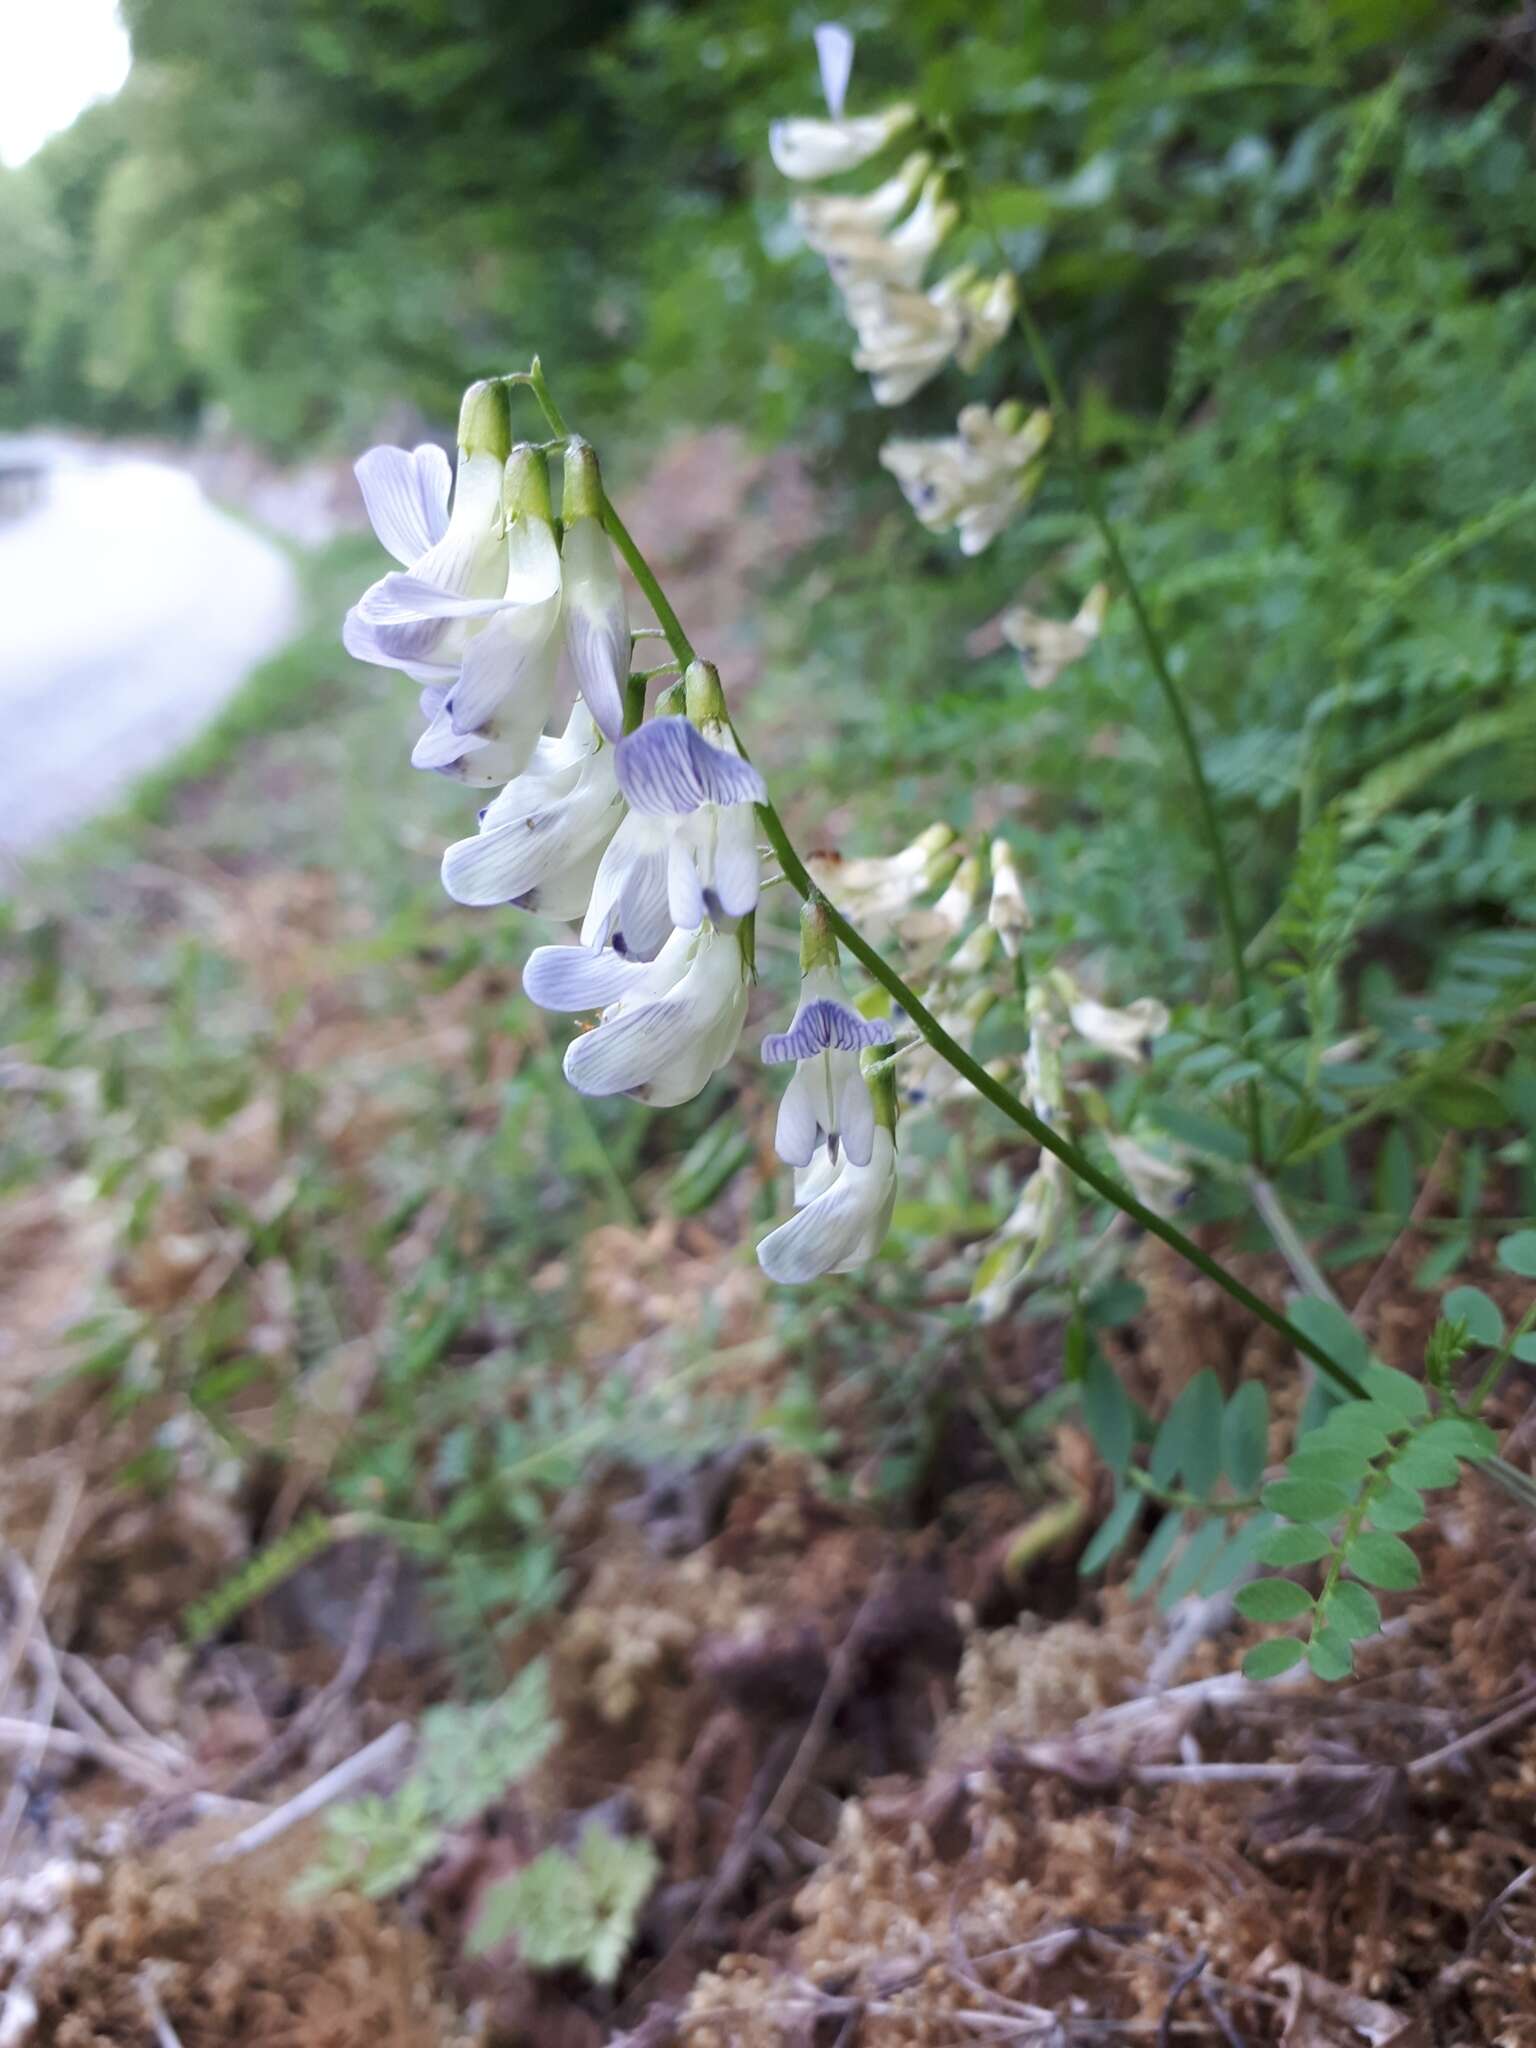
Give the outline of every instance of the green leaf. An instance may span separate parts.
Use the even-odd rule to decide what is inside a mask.
[[[1312,1596],[1296,1582],[1282,1578],[1261,1578],[1239,1588],[1234,1603],[1239,1613],[1249,1620],[1260,1623],[1284,1622],[1310,1611],[1314,1604]]]
[[[1439,1080],[1418,1095],[1419,1105],[1432,1119],[1457,1130],[1496,1129],[1506,1125],[1507,1112],[1498,1091],[1487,1083],[1467,1074]]]
[[[1291,1304],[1289,1311],[1290,1320],[1326,1352],[1334,1362],[1358,1379],[1363,1379],[1371,1362],[1368,1344],[1345,1312],[1335,1303],[1310,1296],[1305,1296]]]
[[[1157,1435],[1149,1462],[1149,1473],[1159,1484],[1169,1485],[1181,1471],[1189,1490],[1203,1498],[1210,1494],[1220,1470],[1222,1402],[1219,1383],[1214,1372],[1206,1368],[1193,1379],[1175,1401]]]
[[[1083,1552],[1078,1568],[1080,1576],[1090,1576],[1102,1569],[1125,1542],[1139,1515],[1143,1497],[1133,1488],[1126,1488]]]
[[[1363,1586],[1348,1580],[1341,1580],[1334,1587],[1325,1607],[1321,1608],[1326,1624],[1337,1628],[1352,1641],[1366,1638],[1378,1633],[1383,1623],[1380,1609],[1372,1594]]]
[[[1295,1480],[1287,1478],[1271,1483],[1261,1494],[1262,1505],[1291,1521],[1329,1526],[1350,1507],[1350,1496],[1336,1484],[1320,1480]]]
[[[1249,1380],[1240,1385],[1227,1405],[1222,1425],[1222,1463],[1230,1484],[1238,1495],[1251,1495],[1260,1483],[1268,1456],[1269,1399],[1266,1387],[1260,1380]]]
[[[1336,1627],[1324,1627],[1319,1629],[1307,1647],[1306,1656],[1315,1675],[1326,1682],[1337,1682],[1349,1676],[1353,1668],[1353,1650],[1349,1639]]]
[[[1128,1466],[1135,1433],[1135,1412],[1116,1374],[1104,1358],[1096,1351],[1086,1364],[1081,1383],[1081,1397],[1084,1420],[1104,1462],[1118,1479]]]
[[[1363,1376],[1366,1389],[1372,1401],[1378,1403],[1405,1420],[1414,1421],[1428,1413],[1429,1403],[1422,1384],[1408,1375],[1372,1360]]]
[[[1130,1581],[1129,1589],[1133,1597],[1142,1597],[1156,1581],[1167,1562],[1183,1528],[1184,1518],[1182,1510],[1171,1510],[1162,1517],[1149,1539]]]
[[[1536,1364],[1536,1330],[1530,1330],[1516,1339],[1511,1350],[1511,1356],[1517,1361],[1527,1364]]]
[[[1262,1512],[1256,1514],[1239,1528],[1228,1540],[1203,1578],[1202,1590],[1207,1596],[1223,1590],[1251,1572],[1263,1540],[1276,1526],[1273,1516]]]
[[[1421,1525],[1425,1519],[1426,1511],[1422,1496],[1410,1486],[1401,1483],[1395,1478],[1375,1495],[1369,1510],[1369,1519],[1377,1528],[1391,1532],[1406,1532]]]
[[[1261,1542],[1258,1553],[1261,1562],[1280,1569],[1286,1569],[1319,1561],[1332,1555],[1334,1546],[1322,1531],[1308,1525],[1287,1525],[1272,1530]]]
[[[1504,1334],[1504,1318],[1496,1303],[1480,1289],[1470,1286],[1462,1286],[1449,1291],[1441,1303],[1441,1312],[1445,1317],[1465,1324],[1469,1335],[1476,1343],[1490,1347],[1501,1345]]]
[[[1394,1432],[1403,1427],[1401,1419],[1390,1410],[1370,1401],[1345,1401],[1332,1410],[1316,1434],[1318,1441],[1326,1445],[1348,1445],[1368,1462],[1386,1448]],[[1304,1439],[1301,1447],[1306,1449],[1308,1440]]]
[[[1370,1463],[1370,1455],[1347,1443],[1322,1442],[1320,1434],[1303,1442],[1293,1453],[1287,1464],[1287,1476],[1296,1480],[1313,1480],[1329,1482],[1351,1494],[1356,1490]]]
[[[1258,1644],[1246,1653],[1242,1665],[1243,1675],[1251,1680],[1262,1681],[1275,1678],[1299,1664],[1306,1654],[1306,1646],[1296,1638],[1275,1638]]]
[[[1471,1251],[1471,1237],[1451,1237],[1431,1251],[1415,1271],[1412,1284],[1418,1290],[1433,1290],[1463,1263]]]
[[[1408,1443],[1393,1460],[1391,1470],[1394,1482],[1420,1489],[1443,1488],[1457,1484],[1460,1477],[1460,1467],[1453,1453],[1430,1442],[1415,1441]]]
[[[1195,1530],[1180,1551],[1158,1592],[1159,1604],[1167,1608],[1198,1589],[1207,1572],[1227,1543],[1227,1531],[1224,1518],[1212,1515]]]
[[[1508,1270],[1522,1277],[1536,1279],[1536,1230],[1526,1229],[1512,1234],[1501,1241],[1498,1248],[1498,1261]]]
[[[1368,1530],[1358,1535],[1348,1549],[1345,1560],[1348,1570],[1368,1584],[1390,1590],[1408,1590],[1420,1584],[1421,1572],[1417,1557],[1398,1535]]]
[[[1415,1437],[1414,1443],[1452,1452],[1457,1457],[1474,1462],[1495,1455],[1499,1439],[1489,1426],[1471,1416],[1439,1416]]]

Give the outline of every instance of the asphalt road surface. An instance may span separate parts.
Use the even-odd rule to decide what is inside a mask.
[[[0,861],[43,845],[115,804],[135,781],[197,735],[255,666],[284,643],[296,627],[297,595],[293,568],[275,546],[213,507],[192,479],[169,465],[136,456],[107,456],[39,442],[0,444]]]

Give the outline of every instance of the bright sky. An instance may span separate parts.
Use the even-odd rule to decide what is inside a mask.
[[[118,17],[116,0],[0,0],[0,162],[13,167],[27,159],[53,132],[68,126],[88,102],[117,92],[125,78],[131,61],[127,36]]]

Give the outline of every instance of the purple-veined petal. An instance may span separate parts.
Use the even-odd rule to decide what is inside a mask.
[[[631,641],[623,588],[611,546],[595,518],[586,517],[575,519],[565,532],[563,559],[566,597],[567,643],[579,688],[599,726],[608,738],[616,740],[623,732],[625,683],[629,672]]]
[[[539,946],[529,957],[523,973],[523,992],[544,1009],[575,1014],[601,1009],[648,984],[650,966],[621,957],[610,949],[596,951],[582,946]]]
[[[726,805],[766,801],[766,789],[760,774],[745,760],[707,742],[689,720],[679,715],[655,718],[618,742],[616,753],[620,785],[633,809],[648,815],[683,815],[708,802]]]
[[[386,574],[365,593],[357,608],[364,620],[382,628],[455,618],[483,617],[504,609],[507,601],[504,597],[471,597],[400,570]]]
[[[764,1271],[780,1284],[800,1284],[829,1273],[851,1270],[876,1255],[889,1227],[896,1191],[894,1143],[889,1132],[877,1129],[869,1165],[861,1166],[846,1156],[829,1185],[759,1243],[758,1260]]]
[[[677,1050],[690,1022],[687,1006],[674,998],[639,1005],[601,1023],[595,1030],[575,1039],[567,1049],[562,1067],[568,1081],[584,1095],[601,1096],[623,1093],[649,1082],[665,1064],[668,1053]]]
[[[891,1035],[890,1021],[870,1022],[848,1005],[828,998],[819,998],[799,1007],[788,1031],[763,1038],[760,1057],[769,1064],[806,1059],[830,1048],[846,1052],[886,1042]]]
[[[456,665],[434,662],[417,653],[397,651],[402,630],[434,636],[435,628],[382,629],[361,617],[360,606],[354,605],[345,616],[341,637],[344,648],[354,658],[377,666],[401,669],[418,681],[436,685],[439,679],[447,683],[457,672]]]
[[[665,823],[629,813],[603,855],[581,933],[584,945],[610,944],[629,959],[654,959],[674,928],[668,904],[669,831]]]
[[[829,22],[817,25],[813,33],[823,94],[830,115],[835,121],[842,117],[852,68],[855,44],[853,35],[841,24]]]
[[[446,455],[435,445],[425,444],[409,452],[397,446],[380,446],[367,451],[353,467],[370,521],[383,546],[406,567],[421,559],[447,532],[451,471]]]

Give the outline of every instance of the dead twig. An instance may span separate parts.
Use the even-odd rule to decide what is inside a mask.
[[[208,1857],[209,1864],[223,1864],[258,1850],[354,1789],[371,1775],[399,1761],[414,1737],[410,1722],[397,1723],[379,1737],[242,1832],[217,1846]]]
[[[1175,2010],[1184,1992],[1200,1978],[1208,1963],[1208,1952],[1202,1948],[1179,1972],[1170,1987],[1156,2036],[1157,2048],[1170,2048],[1172,2037]]]
[[[305,1703],[270,1744],[226,1786],[226,1797],[243,1798],[273,1779],[298,1758],[306,1744],[330,1714],[346,1700],[363,1679],[375,1655],[383,1619],[399,1573],[396,1552],[385,1551],[362,1596],[344,1654],[335,1675]]]

